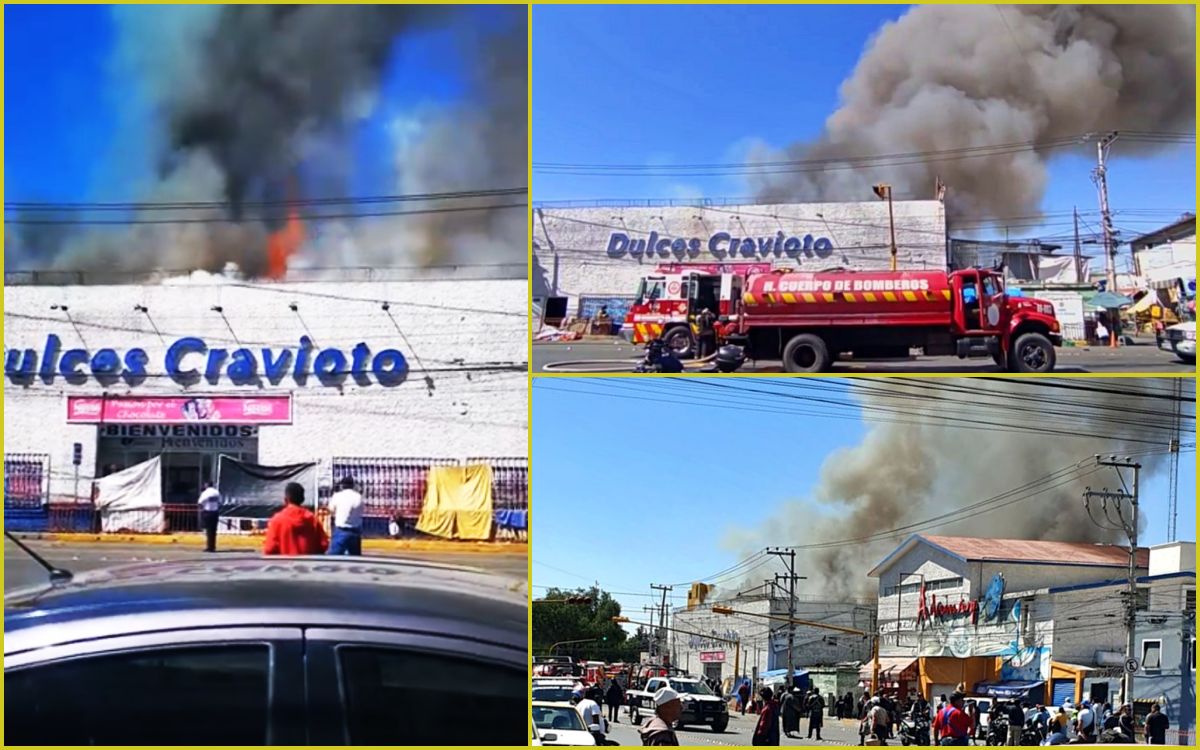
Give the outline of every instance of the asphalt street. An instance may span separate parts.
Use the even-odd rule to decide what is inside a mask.
[[[747,713],[745,717],[734,713],[726,730],[718,735],[709,728],[689,727],[676,731],[681,745],[749,746],[758,717]],[[823,741],[805,739],[809,725],[806,719],[801,722],[798,738],[788,738],[781,736],[781,746],[841,746],[858,744],[857,722],[826,718],[825,725],[821,730]],[[641,745],[640,737],[637,732],[637,728],[630,724],[627,715],[622,714],[619,724],[610,724],[609,739],[623,745]],[[888,744],[899,745],[899,740],[893,740]]]
[[[23,541],[52,564],[75,573],[83,571],[129,563],[203,558],[212,559],[197,548],[151,544],[48,542],[50,541]],[[478,554],[456,554],[421,552],[402,552],[386,556],[468,566],[489,570],[503,576],[524,581],[527,576],[527,557],[523,554],[482,553]],[[6,591],[46,581],[45,570],[13,543],[5,539],[4,585]],[[216,557],[250,552],[245,549],[214,553]]]
[[[1150,339],[1144,343],[1112,349],[1103,347],[1064,347],[1057,350],[1058,359],[1056,373],[1106,373],[1125,372],[1188,373],[1195,371],[1195,366],[1176,359],[1173,354],[1159,351]],[[533,367],[535,372],[561,372],[565,370],[546,367],[552,363],[594,360],[625,360],[629,365],[616,361],[608,365],[591,369],[573,368],[569,371],[631,372],[642,355],[642,348],[619,341],[586,341],[567,343],[534,343],[533,348]],[[836,374],[875,373],[992,373],[1000,371],[990,359],[961,359],[951,357],[917,357],[900,360],[862,360],[840,361],[834,364],[832,372]],[[775,373],[783,371],[780,361],[765,361],[747,362],[739,372],[748,373]]]

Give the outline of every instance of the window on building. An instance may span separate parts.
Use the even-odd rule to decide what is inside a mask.
[[[1194,612],[1196,608],[1196,589],[1187,589],[1185,592],[1185,611],[1190,611]]]
[[[1136,611],[1145,611],[1149,609],[1150,601],[1150,591],[1149,587],[1139,587],[1136,591]]]
[[[1142,643],[1142,667],[1147,670],[1156,670],[1161,669],[1161,640],[1144,640]]]

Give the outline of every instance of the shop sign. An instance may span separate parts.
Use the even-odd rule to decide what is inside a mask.
[[[743,274],[748,275],[752,274],[769,273],[774,269],[771,263],[726,263],[678,264],[673,263],[659,265],[656,270],[664,274],[698,273],[710,275],[729,274]]]
[[[156,452],[169,451],[223,450],[240,451],[249,449],[257,442],[259,425],[246,425],[197,423],[199,424],[105,424],[98,427],[101,440],[116,442],[124,449],[152,450]]]
[[[111,397],[69,396],[67,402],[67,423],[104,423],[153,425],[166,425],[204,423],[245,424],[290,424],[292,420],[292,405],[290,395],[247,397],[159,397],[153,398],[117,396]]]
[[[772,236],[752,237],[739,237],[726,232],[717,232],[710,235],[706,241],[699,237],[664,237],[653,231],[644,239],[638,239],[625,232],[614,232],[610,234],[606,252],[609,258],[621,258],[627,255],[636,258],[673,258],[681,260],[698,258],[703,250],[717,259],[734,258],[801,257],[826,259],[832,255],[834,247],[830,239],[807,234],[802,236],[788,235],[781,231]]]
[[[40,352],[33,349],[7,349],[5,355],[6,375],[14,384],[29,385],[37,378],[50,385],[58,376],[72,384],[82,384],[90,377],[108,385],[122,379],[131,384],[139,384],[149,377],[162,374],[176,382],[187,385],[198,383],[202,378],[213,385],[225,379],[236,385],[260,385],[265,381],[275,385],[289,377],[302,386],[310,375],[326,386],[340,386],[349,376],[361,387],[373,381],[384,386],[398,385],[407,377],[408,367],[406,357],[396,349],[383,349],[374,353],[364,341],[346,352],[338,348],[319,349],[309,336],[301,336],[296,347],[229,348],[210,347],[204,339],[193,337],[178,338],[166,349],[161,374],[148,370],[149,356],[142,347],[120,352],[113,347],[92,351],[76,348],[63,350],[61,338],[51,333]]]
[[[924,624],[935,619],[940,620],[948,618],[969,617],[972,624],[977,624],[978,618],[979,602],[974,600],[961,600],[955,603],[937,602],[937,595],[927,595],[924,582],[920,588],[920,597],[917,620],[918,624]]]
[[[701,663],[719,663],[725,661],[726,655],[724,651],[702,651],[699,655],[699,659]]]

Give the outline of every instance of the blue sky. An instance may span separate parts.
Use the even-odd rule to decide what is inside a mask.
[[[789,416],[759,411],[707,408],[642,400],[576,394],[577,389],[639,397],[622,379],[539,379],[533,383],[533,504],[534,509],[533,582],[535,595],[545,594],[545,586],[583,588],[598,580],[605,590],[630,593],[615,597],[638,615],[649,601],[649,584],[695,581],[737,563],[742,556],[726,547],[728,534],[735,529],[757,528],[776,513],[782,503],[807,497],[829,452],[860,443],[868,428],[858,408],[843,409],[841,419]],[[1148,527],[1140,540],[1144,545],[1166,542],[1166,473],[1143,479],[1141,494]],[[1180,462],[1180,539],[1194,539],[1195,504],[1189,500],[1195,486],[1195,453],[1183,453]],[[777,389],[777,383],[759,378],[752,381],[752,388]],[[686,602],[686,585],[671,593],[678,605]],[[1012,488],[1001,481],[989,496]]]
[[[863,5],[677,6],[535,6],[533,17],[533,161],[614,164],[722,163],[739,161],[738,145],[753,137],[778,146],[818,135],[827,115],[836,110],[839,84],[849,76],[870,35],[886,21],[902,16],[906,6]],[[1114,210],[1155,208],[1187,210],[1195,205],[1195,149],[1191,146],[1151,159],[1123,158],[1119,140],[1112,150],[1109,197]],[[707,197],[741,197],[750,193],[737,177],[643,178],[534,174],[534,200],[679,197],[678,191],[695,189]],[[1061,157],[1050,164],[1050,188],[1042,204],[1046,212],[1097,210],[1096,191],[1088,176],[1095,160],[1081,157]],[[1177,214],[1113,220],[1128,236],[1169,223]],[[1014,236],[1070,232],[1070,218],[1039,229],[1022,227]]]
[[[134,186],[154,173],[158,155],[151,152],[113,154],[115,144],[148,140],[157,127],[150,102],[127,100],[139,97],[138,88],[120,76],[112,61],[118,32],[109,6],[10,6],[5,6],[5,192],[7,200],[127,200],[137,198]],[[355,160],[350,191],[357,196],[394,193],[388,123],[419,105],[454,101],[467,86],[462,55],[454,53],[455,37],[447,30],[431,30],[412,34],[395,47],[384,76],[379,105],[352,133]],[[522,18],[525,10],[481,7],[470,13],[484,30],[502,13]],[[140,12],[174,13],[170,6],[141,6]],[[121,110],[135,113],[131,121],[121,119]],[[125,107],[118,108],[118,97],[125,98]]]

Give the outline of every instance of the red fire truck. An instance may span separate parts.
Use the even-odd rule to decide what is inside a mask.
[[[622,330],[629,340],[639,344],[659,337],[681,356],[691,355],[695,341],[694,319],[705,307],[719,316],[718,335],[727,343],[743,345],[750,359],[782,360],[786,372],[817,372],[827,370],[840,354],[852,353],[859,359],[906,357],[911,348],[921,348],[927,356],[990,357],[1000,366],[1015,372],[1048,372],[1054,369],[1061,333],[1051,302],[1006,294],[1002,273],[982,268],[953,271],[851,271],[795,272],[783,269],[734,268],[713,273],[708,266],[672,267],[643,279]]]

